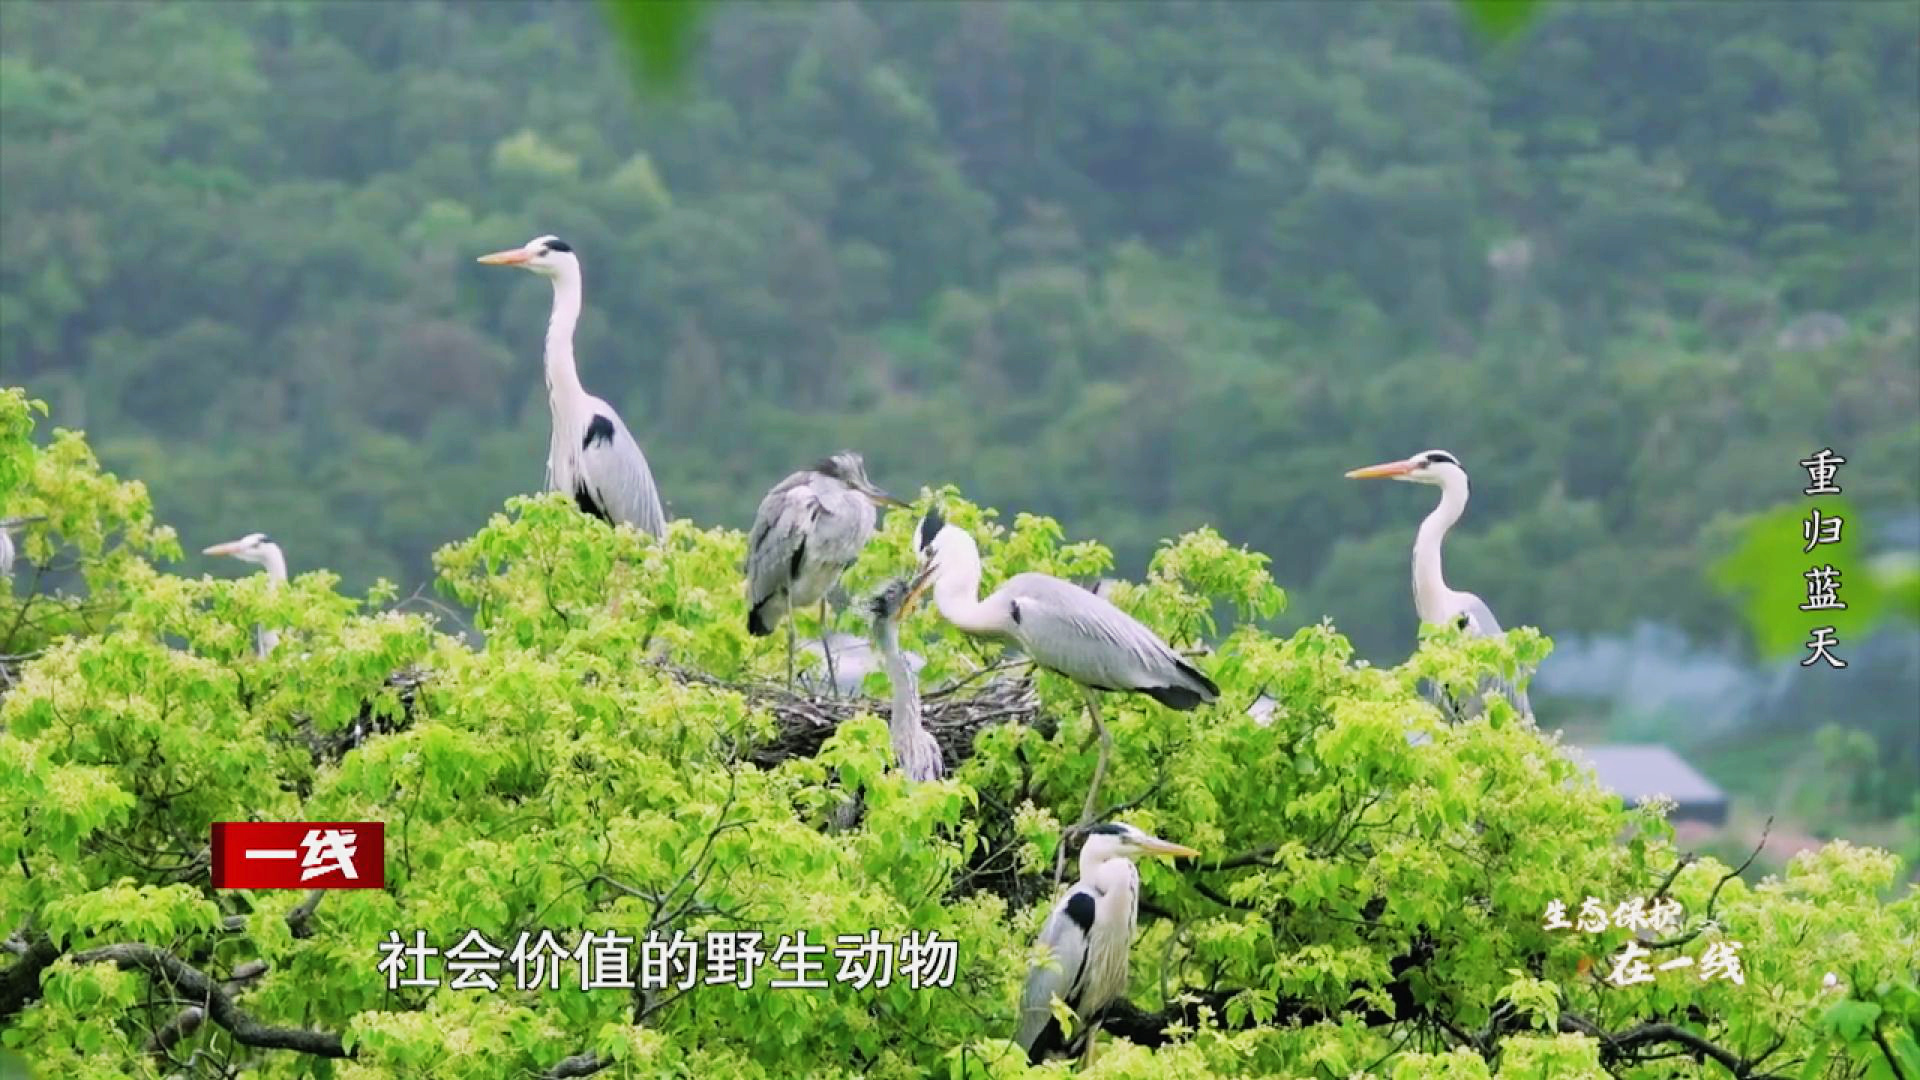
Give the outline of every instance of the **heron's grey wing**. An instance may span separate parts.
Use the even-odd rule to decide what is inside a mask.
[[[874,532],[877,513],[869,498],[836,481],[825,477],[812,486],[820,508],[818,519],[808,539],[809,559],[829,568],[849,565],[857,559]]]
[[[581,459],[582,472],[595,496],[614,521],[627,523],[657,537],[665,536],[666,516],[647,460],[628,428],[613,409],[594,399],[595,416],[583,440]],[[603,417],[608,424],[598,423]]]
[[[1076,894],[1085,894],[1090,902],[1092,895],[1076,885],[1055,907],[1042,928],[1039,941],[1051,949],[1058,968],[1044,964],[1031,968],[1022,994],[1016,1042],[1029,1051],[1053,1018],[1050,1003],[1054,995],[1071,1005],[1076,998],[1078,985],[1084,979],[1088,941],[1087,932],[1068,913],[1068,907]]]
[[[1488,605],[1474,593],[1458,593],[1460,601],[1460,617],[1464,617],[1467,621],[1463,627],[1470,635],[1485,637],[1497,636],[1503,632],[1501,627]]]
[[[1533,717],[1527,695],[1516,684],[1497,674],[1489,674],[1480,681],[1476,698],[1461,711],[1463,718],[1478,715],[1484,698],[1494,694],[1505,696],[1523,717]],[[1474,593],[1461,593],[1461,617],[1467,621],[1463,628],[1471,635],[1483,637],[1500,637],[1504,632],[1488,605]]]
[[[1123,690],[1172,687],[1184,688],[1204,702],[1217,697],[1217,688],[1150,629],[1109,602],[1084,589],[1048,575],[1029,573],[1014,576],[993,597],[1009,605],[1017,640],[1035,662],[1083,683],[1100,689]]]
[[[811,474],[802,472],[791,475],[773,488],[763,499],[750,532],[746,566],[749,608],[756,607],[789,583],[796,572],[795,559],[807,539],[807,533],[819,511],[818,501],[808,479]]]

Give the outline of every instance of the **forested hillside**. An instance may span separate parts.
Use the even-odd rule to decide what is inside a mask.
[[[843,444],[863,449],[882,485],[957,484],[996,505],[1046,513],[1115,545],[1122,574],[1137,575],[1156,540],[1203,523],[1272,556],[1296,625],[1334,615],[1368,656],[1403,657],[1413,639],[1404,554],[1425,499],[1341,481],[1345,469],[1437,445],[1458,453],[1474,477],[1474,503],[1449,552],[1449,576],[1494,599],[1505,620],[1578,634],[1652,618],[1723,638],[1733,618],[1700,571],[1725,542],[1714,521],[1797,496],[1797,457],[1832,442],[1852,459],[1849,493],[1870,517],[1912,508],[1916,495],[1917,14],[1905,4],[1561,5],[1506,51],[1478,44],[1450,5],[1005,3],[719,6],[679,93],[646,98],[589,4],[6,4],[0,52],[1,334],[6,379],[50,400],[56,423],[86,428],[106,462],[150,483],[160,512],[196,543],[260,529],[282,537],[295,570],[324,564],[358,587],[383,574],[409,590],[427,579],[429,553],[541,479],[547,419],[537,359],[547,296],[538,280],[476,268],[471,258],[548,231],[570,239],[586,265],[583,377],[637,429],[675,516],[741,528],[764,490],[788,470]]]

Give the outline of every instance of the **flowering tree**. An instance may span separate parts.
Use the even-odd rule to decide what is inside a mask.
[[[30,403],[17,390],[0,399],[0,504],[46,518],[24,536],[31,563],[81,559],[85,603],[17,579],[0,612],[8,643],[0,718],[0,1003],[5,1049],[47,1077],[247,1075],[269,1077],[1019,1077],[1030,1068],[1010,1041],[1015,1003],[1093,765],[1075,689],[970,644],[924,613],[904,627],[952,777],[912,786],[891,769],[881,694],[843,703],[783,693],[784,647],[745,634],[738,532],[676,521],[664,543],[584,517],[557,496],[518,497],[474,536],[439,553],[440,587],[473,621],[385,587],[351,598],[322,570],[289,581],[183,579],[153,565],[179,552],[135,485],[102,474],[76,434],[34,444]],[[1105,1077],[1920,1076],[1919,899],[1889,896],[1900,870],[1892,855],[1835,841],[1761,884],[1677,849],[1657,809],[1628,811],[1499,701],[1481,719],[1450,726],[1417,693],[1423,679],[1471,686],[1485,670],[1537,663],[1547,643],[1524,629],[1497,643],[1436,632],[1394,670],[1354,664],[1346,641],[1326,623],[1279,640],[1250,625],[1283,602],[1264,560],[1203,529],[1164,544],[1144,582],[1118,586],[1114,599],[1199,659],[1224,690],[1220,706],[1187,714],[1111,698],[1110,814],[1206,852],[1197,862],[1146,867],[1129,999],[1113,1007],[1093,1073]],[[247,820],[384,821],[386,888],[335,892],[211,890],[209,826]],[[1107,551],[1027,514],[1008,526],[947,490],[946,516],[978,535],[990,576],[1035,569],[1085,581],[1108,567]],[[911,566],[910,516],[894,514],[848,578],[856,596]],[[281,646],[262,659],[250,648],[256,623],[281,631]],[[788,989],[796,956],[819,986]],[[1279,704],[1260,718],[1244,710],[1263,691]]]

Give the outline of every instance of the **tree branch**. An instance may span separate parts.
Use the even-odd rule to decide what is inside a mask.
[[[614,1061],[597,1053],[590,1052],[571,1056],[560,1061],[542,1074],[542,1080],[563,1080],[593,1075],[613,1065]]]
[[[1558,1025],[1560,1032],[1589,1036],[1599,1041],[1603,1062],[1647,1060],[1647,1056],[1633,1053],[1638,1047],[1674,1044],[1683,1047],[1697,1058],[1714,1060],[1738,1080],[1781,1080],[1777,1075],[1755,1072],[1758,1062],[1773,1053],[1771,1049],[1754,1059],[1747,1059],[1683,1027],[1669,1023],[1644,1023],[1611,1035],[1577,1014],[1562,1013]]]
[[[1753,862],[1765,845],[1769,836],[1773,817],[1769,816],[1765,823],[1759,842],[1744,862],[1720,878],[1710,895],[1701,923],[1690,931],[1670,939],[1646,943],[1646,947],[1651,950],[1676,947],[1687,944],[1697,938],[1712,921],[1718,896],[1726,883],[1744,872]],[[1676,867],[1669,880],[1678,873],[1680,868]],[[1660,891],[1665,892],[1665,884]]]
[[[124,970],[141,970],[154,977],[163,978],[190,997],[207,1002],[207,1015],[239,1044],[264,1049],[284,1049],[331,1058],[345,1058],[349,1056],[338,1033],[262,1024],[238,1007],[228,993],[205,975],[165,950],[142,944],[119,944],[87,950],[72,956],[76,963],[110,962]]]
[[[60,950],[44,935],[36,935],[27,941],[19,959],[0,976],[0,1021],[9,1020],[29,1003],[41,996],[41,974],[59,958]]]

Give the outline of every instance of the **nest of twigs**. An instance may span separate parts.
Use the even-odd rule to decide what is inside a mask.
[[[1016,670],[994,667],[922,693],[922,724],[940,746],[949,773],[971,756],[975,735],[990,726],[1009,723],[1029,726],[1050,737],[1054,724],[1043,711],[1033,685],[1030,667]],[[781,684],[737,684],[685,668],[662,666],[669,675],[685,683],[723,688],[740,693],[752,704],[773,714],[779,731],[771,740],[754,746],[745,757],[760,768],[770,768],[791,759],[815,756],[840,724],[866,712],[886,718],[891,710],[890,699],[863,694],[832,696],[798,685],[793,691]]]

